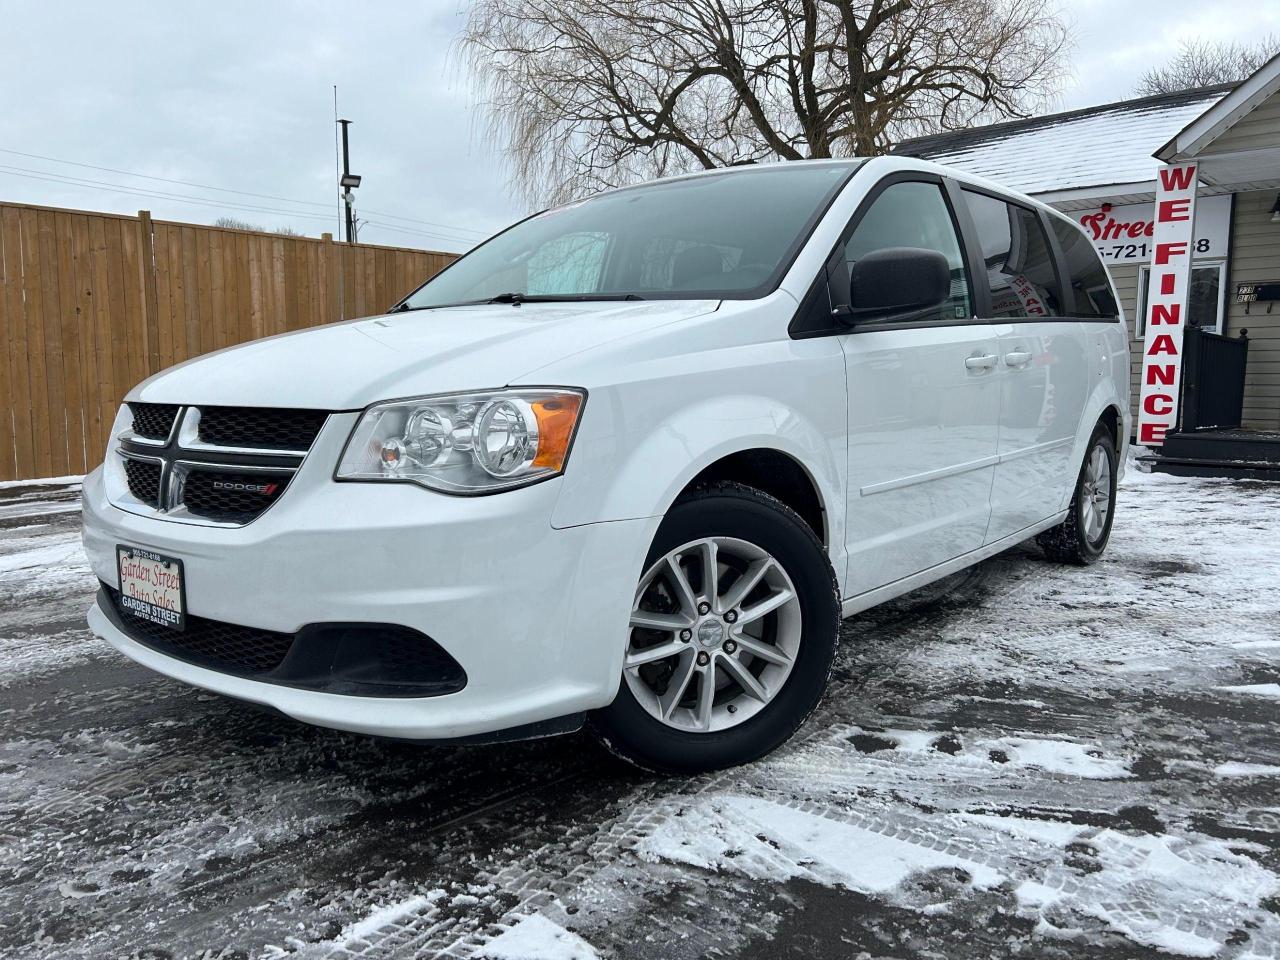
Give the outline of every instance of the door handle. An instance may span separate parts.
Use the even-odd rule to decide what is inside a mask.
[[[984,355],[977,355],[966,358],[965,365],[969,370],[988,369],[993,368],[996,364],[998,357],[993,354],[988,354]]]
[[[1015,351],[1006,354],[1004,358],[1007,365],[1012,366],[1019,366],[1024,365],[1030,362],[1033,356],[1030,352],[1022,351]]]

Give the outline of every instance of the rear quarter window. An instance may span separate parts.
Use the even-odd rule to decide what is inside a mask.
[[[1088,237],[1074,225],[1052,215],[1050,221],[1063,253],[1065,271],[1073,293],[1074,305],[1073,315],[1085,318],[1118,319],[1119,312],[1105,267]]]
[[[1033,210],[963,188],[962,193],[977,235],[992,301],[992,317],[997,318],[1028,318],[1061,316],[1063,312],[1049,244],[1039,217]]]

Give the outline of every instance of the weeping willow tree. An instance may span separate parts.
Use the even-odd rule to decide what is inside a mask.
[[[487,120],[486,134],[510,162],[519,192],[534,202],[558,202],[638,179],[742,162],[877,154],[903,138],[1031,114],[1052,101],[1064,74],[1067,30],[1048,0],[474,0],[460,45]]]

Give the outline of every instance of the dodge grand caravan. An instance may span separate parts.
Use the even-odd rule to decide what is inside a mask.
[[[384,315],[252,342],[176,366],[135,387],[121,408],[103,464],[84,483],[84,544],[102,586],[89,616],[93,631],[138,662],[171,677],[323,726],[400,738],[473,742],[590,729],[618,754],[648,769],[678,773],[754,760],[785,741],[820,701],[842,619],[1033,537],[1053,560],[1087,565],[1106,548],[1129,428],[1127,336],[1111,283],[1087,236],[1056,211],[983,180],[916,160],[885,158],[741,166],[616,190],[529,217],[460,258]]]

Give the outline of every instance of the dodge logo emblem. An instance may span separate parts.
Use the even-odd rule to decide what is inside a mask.
[[[264,483],[259,483],[231,481],[220,481],[216,480],[211,483],[214,491],[233,492],[245,492],[268,496],[274,494],[279,488],[279,484],[270,482]]]

